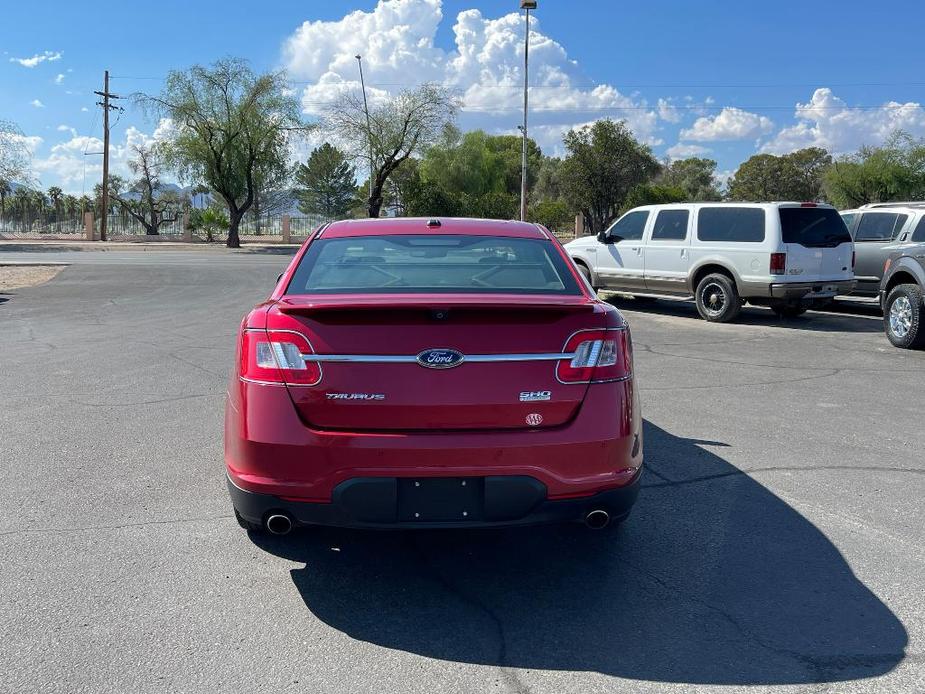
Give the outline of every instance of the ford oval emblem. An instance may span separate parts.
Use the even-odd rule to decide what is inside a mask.
[[[451,349],[429,349],[419,353],[416,357],[417,362],[423,367],[437,369],[445,369],[455,367],[463,363],[465,357],[461,352]]]

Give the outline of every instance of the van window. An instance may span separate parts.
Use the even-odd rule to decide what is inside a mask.
[[[765,211],[760,208],[732,207],[706,207],[699,210],[698,217],[698,225],[697,238],[701,241],[726,242],[748,242],[755,243],[762,242],[765,237]]]
[[[834,247],[844,243],[851,243],[851,237],[842,218],[834,209],[823,207],[781,207],[779,211],[783,243],[798,244],[808,247]]]
[[[638,211],[628,213],[618,220],[605,232],[609,236],[617,235],[623,240],[641,240],[649,213],[648,211]]]
[[[652,240],[684,240],[687,235],[687,231],[689,215],[688,210],[662,210],[657,213],[651,237]]]
[[[925,215],[923,215],[916,227],[911,239],[914,242],[925,242]]]
[[[893,213],[872,213],[862,213],[855,235],[855,241],[890,241],[908,220],[908,215]]]
[[[845,223],[846,227],[850,230],[852,227],[857,216],[857,213],[842,213],[841,216]]]

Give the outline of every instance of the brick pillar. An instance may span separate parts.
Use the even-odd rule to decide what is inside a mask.
[[[291,224],[291,219],[289,215],[282,215],[281,226],[282,243],[287,244],[291,243],[291,236],[290,232]]]
[[[584,235],[584,218],[582,214],[577,214],[575,218],[575,234],[576,238]]]
[[[189,210],[184,210],[182,217],[182,241],[189,243],[193,241],[192,235],[192,231],[189,225]]]
[[[94,217],[93,213],[90,211],[84,212],[84,222],[85,236],[86,240],[91,241],[95,240]]]

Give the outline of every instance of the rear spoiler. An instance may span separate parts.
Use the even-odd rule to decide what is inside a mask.
[[[565,312],[594,312],[599,302],[584,296],[574,295],[563,296],[551,295],[473,294],[344,294],[340,295],[311,296],[291,295],[281,298],[275,306],[280,312],[291,314],[301,314],[330,311],[409,309],[448,309],[459,308],[489,310],[551,310]]]

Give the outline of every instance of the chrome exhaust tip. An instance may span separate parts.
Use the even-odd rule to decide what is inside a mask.
[[[286,535],[292,530],[292,521],[287,515],[281,514],[273,514],[267,517],[265,524],[266,529],[272,534],[277,535]]]
[[[609,523],[610,519],[609,513],[603,510],[592,510],[585,517],[585,523],[587,527],[596,530],[604,529]]]

